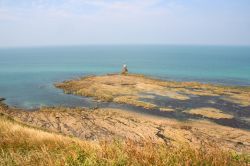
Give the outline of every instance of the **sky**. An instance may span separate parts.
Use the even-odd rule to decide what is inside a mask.
[[[0,47],[41,46],[67,45],[112,44],[150,44],[211,45],[250,45],[250,0],[0,0]]]

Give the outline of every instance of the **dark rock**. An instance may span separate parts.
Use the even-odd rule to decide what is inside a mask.
[[[5,98],[1,98],[0,96],[0,102],[6,100]]]
[[[243,145],[245,144],[241,142],[237,142],[237,145]]]

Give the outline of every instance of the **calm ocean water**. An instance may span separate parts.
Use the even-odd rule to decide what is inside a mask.
[[[183,81],[196,81],[223,84],[232,85],[240,85],[245,86],[250,85],[250,47],[218,46],[163,46],[86,46],[64,47],[23,48],[0,48],[0,96],[7,98],[6,103],[15,106],[29,108],[52,105],[85,106],[91,105],[92,100],[71,95],[65,95],[61,90],[54,88],[53,83],[85,75],[94,74],[102,74],[120,71],[123,64],[127,64],[130,72],[141,73],[165,79]]]

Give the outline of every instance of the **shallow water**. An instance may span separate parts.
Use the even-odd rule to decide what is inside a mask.
[[[154,98],[141,98],[140,100],[154,104],[160,107],[164,107],[171,108],[175,110],[174,112],[161,112],[158,110],[154,110],[149,112],[154,112],[158,115],[181,120],[200,119],[206,119],[222,125],[233,127],[237,128],[250,129],[250,123],[247,121],[241,119],[244,118],[250,118],[250,106],[242,106],[238,104],[223,100],[223,96],[196,96],[185,94],[188,95],[190,99],[186,100],[182,100],[174,99],[164,96],[161,96],[153,94],[148,94],[154,96]],[[219,110],[225,113],[225,114],[229,114],[233,116],[233,118],[231,119],[217,119],[205,117],[201,115],[194,115],[183,112],[192,109],[200,108],[204,108],[205,107],[214,108]]]
[[[54,106],[58,105],[75,106],[92,106],[96,104],[91,99],[64,94],[61,90],[54,88],[53,83],[90,74],[101,74],[120,71],[122,64],[127,64],[130,72],[140,73],[166,79],[184,81],[196,81],[235,85],[250,85],[250,47],[202,46],[144,46],[90,46],[68,47],[54,47],[32,48],[0,48],[0,97],[5,97],[7,104],[14,106],[26,108],[32,108],[42,106]]]

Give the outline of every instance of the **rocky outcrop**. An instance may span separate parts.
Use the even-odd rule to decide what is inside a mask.
[[[138,111],[142,108],[149,112],[154,112],[154,114],[177,119],[180,117],[185,120],[196,119],[205,119],[222,125],[244,129],[250,129],[250,123],[241,118],[250,117],[250,99],[250,89],[237,87],[219,86],[218,85],[204,84],[196,82],[177,82],[153,79],[142,75],[132,74],[123,75],[117,74],[111,74],[113,75],[94,76],[84,77],[80,79],[67,81],[56,84],[56,87],[63,89],[65,93],[69,93],[82,96],[92,97],[98,101],[111,102],[118,104],[124,104],[135,107]]]
[[[244,152],[250,152],[250,133],[249,131],[232,128],[219,125],[206,121],[181,122],[171,119],[152,117],[117,109],[99,109],[77,108],[68,108],[60,107],[42,108],[36,111],[30,111],[8,107],[5,103],[0,103],[0,116],[6,116],[18,122],[31,126],[49,131],[60,133],[65,135],[77,137],[84,140],[98,140],[119,138],[120,139],[130,139],[136,141],[150,140],[153,142],[161,142],[170,145],[177,145],[185,143],[189,144],[192,146],[199,147],[203,143],[209,143],[213,142],[224,148]]]

